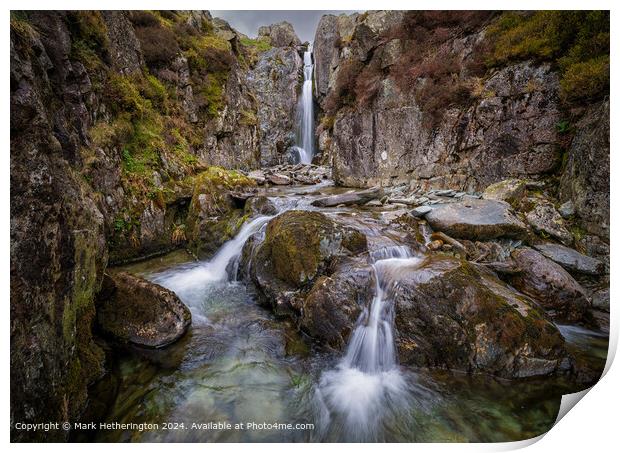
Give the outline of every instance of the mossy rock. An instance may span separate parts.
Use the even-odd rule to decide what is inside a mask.
[[[176,341],[184,335],[191,322],[191,314],[189,310],[173,292],[156,284],[125,272],[105,274],[104,287],[97,300],[97,321],[100,328],[104,333],[119,342],[152,348],[164,347]]]
[[[413,264],[404,272],[401,268],[398,290],[393,296],[396,311],[397,345],[401,362],[411,365],[455,369],[473,372],[485,372],[505,377],[525,377],[548,374],[569,369],[570,363],[563,338],[557,329],[531,299],[507,286],[486,270],[459,259],[433,254],[420,263]]]
[[[191,248],[201,255],[212,253],[226,241],[234,237],[248,216],[243,211],[243,206],[239,206],[237,201],[231,196],[231,191],[246,189],[257,185],[253,180],[234,170],[227,170],[220,167],[209,167],[209,169],[201,173],[193,178],[193,192],[187,219],[187,238],[190,242]]]
[[[336,256],[355,255],[366,251],[366,237],[358,231],[338,224],[321,213],[308,211],[288,211],[270,221],[267,228],[265,240],[258,250],[255,266],[260,269],[260,274],[268,278],[274,278],[295,288],[310,284],[320,275],[325,272],[331,260]]]

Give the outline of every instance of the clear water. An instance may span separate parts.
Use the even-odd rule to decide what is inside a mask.
[[[290,321],[276,320],[270,312],[257,304],[252,288],[234,278],[239,254],[246,239],[263,231],[270,217],[259,217],[245,224],[236,238],[224,245],[208,262],[196,262],[182,252],[125,268],[173,290],[192,309],[193,323],[187,335],[179,342],[162,350],[132,350],[122,356],[97,397],[110,406],[100,420],[123,423],[158,423],[157,428],[98,431],[77,440],[115,441],[256,442],[309,441],[493,442],[525,439],[544,433],[554,424],[562,394],[580,390],[560,379],[505,381],[482,375],[470,376],[452,372],[416,369],[399,365],[394,354],[390,295],[398,281],[399,273],[416,264],[418,258],[406,247],[399,244],[384,222],[370,211],[335,208],[324,212],[362,228],[368,235],[375,272],[375,295],[359,319],[346,351],[338,353],[317,348],[299,334]],[[569,326],[560,326],[570,345],[602,369],[607,351],[606,337]],[[306,195],[285,194],[284,209],[309,205],[314,195],[306,189]],[[246,429],[249,422],[304,424],[297,429]],[[165,423],[183,423],[184,429],[162,429]],[[191,423],[215,423],[207,429],[191,429]],[[235,429],[237,423],[244,423],[245,428]],[[217,424],[230,423],[233,429]]]

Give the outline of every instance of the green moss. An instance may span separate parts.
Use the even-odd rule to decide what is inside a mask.
[[[246,110],[244,109],[240,111],[241,117],[239,121],[240,124],[248,126],[255,126],[258,124],[258,120],[254,111]]]
[[[253,39],[245,36],[239,40],[244,47],[248,47],[254,49],[258,52],[265,52],[271,49],[272,47],[269,37],[261,37]]]
[[[103,61],[107,60],[109,44],[107,28],[100,11],[74,11],[67,15],[68,24],[72,34],[71,51],[71,57],[82,62],[86,68],[92,71],[99,69],[103,66]]]
[[[224,89],[228,75],[220,72],[215,74],[209,74],[204,84],[197,89],[201,100],[201,110],[206,113],[208,117],[215,117],[224,106]]]
[[[493,48],[487,63],[491,66],[498,66],[514,60],[534,59],[540,61],[550,61],[559,67],[561,76],[560,81],[562,95],[567,101],[588,100],[595,99],[607,94],[609,87],[609,48],[610,24],[608,11],[539,11],[532,13],[507,12],[501,15],[499,19],[488,28],[487,39]]]

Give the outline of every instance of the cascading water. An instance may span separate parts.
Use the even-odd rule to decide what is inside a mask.
[[[336,368],[323,374],[315,394],[319,412],[318,416],[323,437],[331,435],[348,440],[363,441],[374,441],[381,440],[381,433],[385,424],[390,423],[397,415],[399,408],[407,408],[410,397],[405,378],[398,367],[393,336],[393,322],[394,312],[391,298],[397,286],[399,271],[416,265],[421,260],[413,256],[407,247],[397,246],[389,246],[371,253],[375,282],[374,297],[369,307],[363,311],[351,336],[346,353]]]
[[[153,281],[175,292],[191,308],[195,320],[205,320],[201,313],[202,307],[193,307],[191,302],[202,299],[201,295],[206,291],[227,283],[230,280],[234,280],[236,276],[236,264],[241,254],[245,242],[262,228],[273,216],[259,216],[243,225],[237,235],[223,245],[211,260],[192,265],[186,269],[163,273],[152,277]],[[233,264],[233,270],[229,269]]]
[[[309,44],[308,48],[304,54],[304,82],[302,88],[302,92],[298,109],[300,121],[300,141],[296,149],[299,154],[299,162],[306,164],[311,163],[314,153],[314,126],[313,91],[313,85],[312,81],[313,75],[313,67],[312,44]]]

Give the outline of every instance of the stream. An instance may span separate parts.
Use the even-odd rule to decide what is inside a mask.
[[[107,383],[94,391],[109,401],[105,421],[124,423],[158,423],[160,429],[102,430],[92,434],[94,441],[236,442],[380,441],[397,442],[494,442],[526,439],[542,434],[554,424],[562,394],[578,390],[561,378],[534,379],[510,381],[488,376],[399,366],[394,346],[393,317],[390,295],[404,266],[415,266],[421,257],[402,243],[388,225],[395,213],[382,208],[321,208],[320,212],[356,227],[367,235],[375,279],[374,295],[359,318],[344,352],[321,349],[302,336],[291,322],[275,318],[270,311],[258,305],[253,286],[239,279],[239,259],[244,243],[252,236],[260,242],[271,216],[259,216],[246,221],[235,238],[224,244],[210,260],[196,262],[183,250],[123,268],[174,291],[192,311],[192,325],[182,340],[162,350],[133,349],[120,356]],[[317,196],[346,190],[324,185],[262,189],[281,213],[288,209],[320,210],[310,205]],[[559,326],[572,348],[603,367],[607,350],[607,339],[585,329]],[[162,429],[164,423],[183,423],[184,429]],[[202,429],[189,429],[192,423],[212,424]],[[244,423],[244,429],[234,429],[236,423]],[[293,428],[273,425],[290,423]]]

